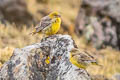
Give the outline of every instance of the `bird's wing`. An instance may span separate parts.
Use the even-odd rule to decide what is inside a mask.
[[[79,61],[82,61],[90,63],[90,62],[94,62],[95,60],[93,56],[88,53],[84,52],[82,52],[78,54],[79,58],[78,62]]]
[[[37,33],[38,32],[39,32],[50,26],[51,26],[52,20],[53,19],[49,18],[49,16],[46,16],[42,18],[39,24],[35,27]]]

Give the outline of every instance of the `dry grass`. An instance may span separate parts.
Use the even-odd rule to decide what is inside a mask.
[[[120,64],[120,54],[119,56],[120,52],[109,47],[108,48],[97,51],[96,50],[97,54],[96,53],[97,56],[96,57],[101,65],[102,65],[102,67],[98,66],[93,66],[89,67],[88,71],[92,74],[96,75],[98,74],[101,75],[99,74],[106,76],[106,77],[110,77],[114,74],[116,73],[120,73],[120,66],[119,68]]]
[[[32,31],[32,27],[31,29],[26,28],[26,26],[23,26],[22,29],[15,28],[17,27],[13,24],[9,25],[11,24],[7,24],[6,26],[2,24],[0,24],[0,67],[2,64],[3,63],[8,60],[11,55],[12,55],[14,48],[21,48],[28,45],[38,42],[40,42],[42,35],[37,35],[33,36],[29,35],[30,31]]]
[[[32,36],[29,35],[30,31],[32,31],[32,28],[28,29],[24,26],[22,26],[24,27],[20,30],[15,27],[15,25],[8,25],[5,27],[4,25],[0,24],[1,27],[0,28],[1,32],[0,30],[0,67],[2,64],[3,63],[9,59],[13,52],[14,48],[21,48],[28,45],[35,43],[40,42],[42,35],[38,35]],[[86,42],[84,38],[85,37],[82,37],[78,38],[78,37],[74,35],[73,38],[78,46],[79,48],[88,50],[94,53],[94,54],[97,58],[101,65],[103,65],[103,67],[96,66],[92,66],[88,68],[89,73],[94,74],[92,75],[96,75],[99,74],[104,75],[108,77],[110,77],[114,74],[118,72],[120,72],[120,66],[119,68],[120,64],[120,52],[111,48],[108,48],[97,51],[95,48],[93,48],[91,44],[89,45],[87,44],[86,46]]]

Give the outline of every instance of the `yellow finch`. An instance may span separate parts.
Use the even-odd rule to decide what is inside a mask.
[[[86,69],[90,64],[97,65],[98,65],[97,61],[95,60],[93,56],[92,56],[87,52],[78,50],[78,49],[75,48],[71,50],[70,53],[70,59],[69,57],[70,62],[79,68]]]
[[[61,17],[59,13],[57,12],[53,12],[51,13],[47,16],[43,17],[40,22],[35,28],[31,34],[33,35],[34,34],[38,33],[42,33],[46,35],[52,35],[57,33],[60,28],[61,22],[61,18],[59,17]]]

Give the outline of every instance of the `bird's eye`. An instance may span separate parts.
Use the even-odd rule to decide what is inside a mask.
[[[74,54],[72,54],[72,57],[76,55]]]
[[[62,17],[60,15],[56,14],[55,13],[54,17]]]
[[[56,14],[53,16],[58,16]]]

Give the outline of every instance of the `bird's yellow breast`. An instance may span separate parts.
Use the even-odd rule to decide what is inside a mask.
[[[57,33],[58,32],[60,28],[61,20],[60,18],[56,18],[55,22],[53,22],[50,28],[49,27],[49,31],[48,29],[46,33],[48,35],[52,35]]]
[[[86,66],[81,63],[78,63],[78,62],[77,58],[71,57],[69,58],[71,59],[69,59],[71,63],[78,67],[79,68],[87,69],[86,68]]]

